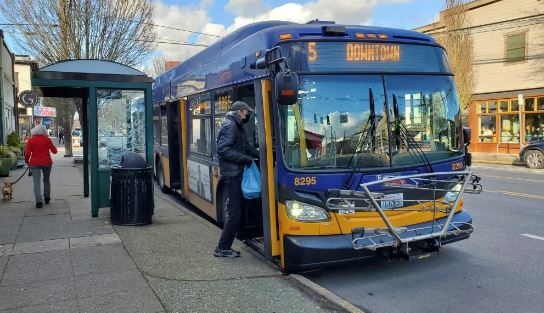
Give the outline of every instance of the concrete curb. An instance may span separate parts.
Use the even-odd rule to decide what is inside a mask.
[[[514,166],[519,164],[517,164],[512,162],[504,161],[486,160],[473,160],[473,164],[496,164],[505,165],[509,165]]]
[[[336,305],[350,313],[366,313],[349,302],[345,300],[328,290],[315,283],[303,276],[298,274],[290,274],[289,276],[310,289]]]

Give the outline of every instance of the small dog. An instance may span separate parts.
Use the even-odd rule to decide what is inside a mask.
[[[3,192],[3,200],[6,201],[10,200],[13,198],[12,193],[13,195],[12,183],[10,182],[4,181],[4,186],[2,190]]]

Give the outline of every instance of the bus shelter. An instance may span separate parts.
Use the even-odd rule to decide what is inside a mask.
[[[119,164],[122,154],[128,151],[136,152],[145,158],[148,166],[153,166],[152,99],[152,79],[144,73],[125,65],[110,61],[96,60],[66,60],[44,67],[33,73],[32,80],[33,87],[43,98],[80,98],[82,104],[79,118],[82,132],[84,182],[83,191],[85,197],[91,196],[91,215],[97,217],[99,208],[110,207],[110,181],[111,167]]]

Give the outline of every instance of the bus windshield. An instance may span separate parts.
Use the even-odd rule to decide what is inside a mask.
[[[285,162],[288,167],[302,170],[365,168],[379,168],[421,164],[426,162],[423,153],[430,162],[441,160],[461,155],[459,135],[460,129],[460,112],[452,76],[446,75],[300,75],[299,101],[294,105],[280,106],[282,141]]]

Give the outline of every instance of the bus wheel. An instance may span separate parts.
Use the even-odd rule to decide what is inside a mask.
[[[170,189],[165,185],[164,180],[164,176],[162,167],[161,162],[157,162],[156,173],[158,186],[161,191],[162,192],[166,194],[169,193]]]
[[[527,152],[525,157],[526,163],[526,165],[530,168],[544,168],[544,154],[541,152],[536,150],[532,150]]]

